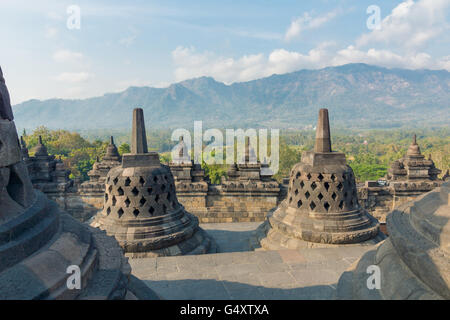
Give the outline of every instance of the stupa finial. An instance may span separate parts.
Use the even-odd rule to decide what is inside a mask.
[[[323,153],[332,152],[331,147],[330,130],[329,123],[328,110],[324,108],[319,110],[319,116],[317,124],[316,132],[316,136],[315,147],[314,151],[319,153]]]
[[[146,133],[144,119],[143,108],[135,108],[133,111],[132,135],[131,150],[131,154],[143,154],[148,153]]]

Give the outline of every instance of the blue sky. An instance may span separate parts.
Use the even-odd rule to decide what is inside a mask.
[[[0,61],[14,104],[30,99],[67,98],[84,98],[123,90],[130,86],[146,86],[165,87],[172,83],[199,76],[209,76],[226,83],[252,80],[276,73],[280,74],[303,69],[314,69],[354,62],[361,62],[388,67],[442,69],[450,70],[450,34],[449,30],[450,0],[413,0],[397,1],[387,0],[353,1],[343,0],[301,1],[282,0],[198,1],[194,0],[184,1],[52,0],[31,1],[17,0],[0,0]],[[381,24],[379,30],[370,30],[365,23],[370,15],[366,11],[371,4],[380,7]],[[80,29],[69,29],[67,7],[77,5],[80,9]]]

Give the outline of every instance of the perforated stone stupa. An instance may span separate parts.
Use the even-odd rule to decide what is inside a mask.
[[[450,299],[450,182],[446,182],[440,186],[410,202],[405,203],[390,213],[387,219],[389,238],[375,249],[368,252],[340,277],[337,290],[339,299],[409,299],[413,300],[426,299]],[[379,270],[379,289],[369,290],[367,284],[369,275],[367,271],[369,266],[377,266]]]
[[[0,300],[9,299],[122,299],[130,295],[136,298],[129,290],[130,267],[115,239],[100,230],[81,224],[62,211],[40,191],[33,189],[27,168],[22,159],[22,155],[9,101],[9,96],[0,67],[0,244]],[[80,271],[81,289],[72,289],[67,285],[68,267],[78,267]]]
[[[123,154],[121,166],[110,169],[106,179],[103,210],[92,224],[107,231],[108,235],[113,235],[124,249],[127,256],[133,257],[164,256],[191,254],[200,254],[216,250],[208,235],[198,226],[198,218],[185,211],[184,207],[177,200],[176,190],[173,176],[168,166],[160,164],[158,152],[148,152],[144,121],[143,110],[139,108],[133,110],[131,154]]]
[[[296,164],[291,171],[288,193],[287,197],[274,212],[268,215],[267,219],[257,231],[257,240],[264,249],[280,249],[284,248],[295,249],[309,247],[359,243],[375,238],[370,243],[376,242],[383,236],[379,234],[379,225],[377,221],[359,206],[354,175],[352,170],[346,163],[345,154],[331,151],[330,129],[327,109],[320,109],[316,135],[315,150],[302,153],[302,161]]]

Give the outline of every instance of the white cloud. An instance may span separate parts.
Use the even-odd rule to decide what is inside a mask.
[[[55,77],[55,81],[56,80],[60,82],[73,83],[77,83],[84,82],[92,78],[93,76],[92,74],[85,72],[64,72]]]
[[[211,76],[220,81],[226,83],[230,83],[238,81],[247,81],[276,74],[280,74],[297,70],[301,68],[317,68],[326,66],[331,57],[327,49],[334,43],[324,43],[304,54],[298,52],[279,49],[274,50],[267,56],[261,53],[257,54],[247,55],[237,58],[233,58],[218,56],[210,52],[197,53],[195,48],[178,47],[172,52],[172,56],[175,66],[175,77],[178,82],[186,79],[203,76]]]
[[[68,62],[76,62],[82,60],[85,56],[81,53],[63,49],[64,50],[59,50],[54,53],[53,56],[54,61],[59,62],[67,63]]]
[[[296,71],[300,69],[315,69],[352,63],[364,63],[391,68],[396,67],[408,69],[445,69],[450,71],[450,56],[435,59],[427,53],[423,52],[404,54],[399,54],[386,49],[380,50],[375,49],[361,50],[354,46],[350,46],[336,51],[334,42],[325,42],[305,53],[280,49],[276,49],[266,56],[262,53],[242,56],[237,58],[218,56],[211,52],[197,52],[194,48],[178,47],[171,53],[175,66],[175,77],[177,81],[203,76],[209,76],[228,84],[233,82],[248,81],[276,74],[281,74]]]
[[[381,29],[376,29],[369,33],[364,34],[356,40],[357,47],[379,43],[388,44],[409,50],[421,48],[429,41],[450,30],[449,24],[446,21],[446,11],[450,5],[450,1],[446,0],[422,0],[416,1],[410,0],[406,0],[393,9],[392,12],[381,21]]]
[[[289,41],[299,36],[302,32],[306,30],[318,28],[334,18],[342,11],[337,9],[320,16],[318,16],[313,18],[309,12],[305,12],[302,17],[299,17],[292,21],[290,25],[285,34],[284,40]]]
[[[53,27],[46,27],[45,33],[45,37],[50,39],[56,37],[58,33],[58,29]]]

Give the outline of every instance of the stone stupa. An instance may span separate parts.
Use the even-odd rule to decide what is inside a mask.
[[[357,199],[355,178],[351,167],[346,164],[345,154],[332,151],[331,146],[329,122],[327,109],[320,109],[314,151],[307,151],[302,154],[301,162],[296,164],[291,171],[287,198],[273,212],[269,214],[266,220],[257,230],[253,246],[259,242],[262,248],[269,250],[330,246],[359,243],[372,244],[384,238],[379,231],[379,223],[364,210],[360,207]]]
[[[157,256],[166,256],[207,253],[216,250],[213,242],[198,225],[198,218],[185,211],[184,207],[177,200],[174,178],[169,167],[160,163],[158,152],[148,152],[143,110],[138,108],[133,111],[131,154],[123,154],[121,165],[110,170],[106,179],[103,210],[94,221],[93,225],[105,230],[109,235],[113,235],[124,249],[127,256],[135,258]]]
[[[441,170],[437,169],[430,155],[429,159],[425,159],[425,156],[421,153],[419,145],[417,143],[416,134],[413,135],[413,140],[404,157],[398,160],[394,161],[390,168],[388,169],[387,180],[395,182],[396,180],[401,182],[406,181],[416,182],[429,181],[434,181],[438,180],[438,176],[441,172]]]
[[[110,169],[121,164],[121,157],[115,144],[113,136],[111,136],[109,145],[107,147],[106,152],[101,161],[97,159],[93,166],[93,169],[88,172],[89,180],[88,182],[84,183],[85,187],[94,187],[98,185],[104,188],[104,184],[106,179],[107,174]]]
[[[450,299],[450,182],[446,182],[440,186],[410,202],[403,204],[388,215],[387,224],[389,238],[376,248],[366,253],[346,272],[340,278],[337,289],[337,299],[343,299],[406,300],[433,300]],[[375,266],[379,268],[379,288],[376,287],[376,281],[368,279],[371,275],[367,271],[369,266]],[[368,280],[371,285],[369,290]]]
[[[51,201],[41,192],[33,188],[22,154],[10,104],[8,91],[0,68],[0,243],[0,300],[9,299],[120,299],[140,296],[136,292],[130,291],[130,267],[120,247],[113,237],[107,236],[105,232],[80,223],[58,208],[55,202]],[[79,268],[79,289],[67,285],[68,279],[76,268]],[[39,152],[44,158],[46,152],[42,146]]]

